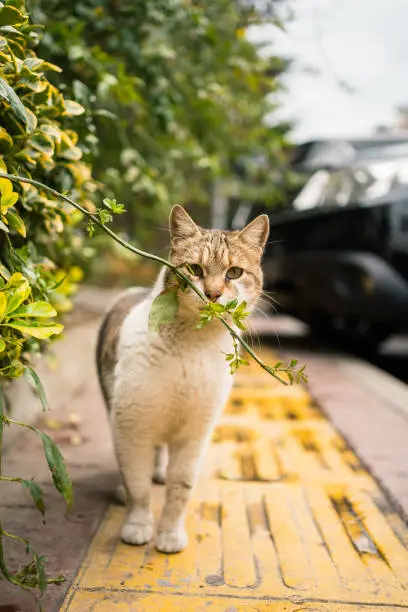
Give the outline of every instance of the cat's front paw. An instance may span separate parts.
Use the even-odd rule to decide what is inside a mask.
[[[183,528],[180,528],[174,531],[163,531],[158,533],[156,537],[156,546],[158,550],[164,553],[175,553],[180,552],[185,549],[188,543],[188,538],[187,534]]]
[[[128,544],[135,545],[142,545],[148,543],[152,539],[153,533],[153,525],[151,521],[145,523],[141,522],[136,522],[128,519],[125,523],[122,529],[121,536],[122,541]]]

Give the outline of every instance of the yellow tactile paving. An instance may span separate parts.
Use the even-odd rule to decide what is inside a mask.
[[[368,611],[377,612],[408,609],[408,529],[388,504],[376,484],[303,388],[284,388],[251,365],[240,374],[222,420],[214,435],[188,515],[189,547],[180,555],[166,556],[156,551],[153,546],[133,547],[124,544],[118,539],[126,509],[112,505],[91,545],[87,556],[62,608],[66,612],[143,612],[148,611],[273,612],[328,611],[341,612]],[[163,488],[155,487],[154,504],[156,517],[163,500]]]

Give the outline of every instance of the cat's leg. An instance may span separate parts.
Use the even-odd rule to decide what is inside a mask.
[[[160,484],[164,484],[166,480],[166,475],[168,463],[168,449],[167,445],[161,445],[156,447],[155,452],[155,462],[153,476],[153,482]]]
[[[155,446],[155,459],[153,475],[152,479],[154,483],[159,484],[165,484],[166,479],[166,475],[168,463],[168,447],[165,445]],[[126,489],[124,484],[119,484],[116,490],[116,500],[123,505],[127,505],[127,496]]]
[[[156,540],[158,550],[168,553],[175,553],[184,549],[188,543],[188,539],[184,525],[186,506],[193,488],[198,470],[199,462],[204,446],[203,441],[195,440],[182,443],[170,444],[169,449],[170,454],[166,482],[166,496],[165,505],[159,522]]]
[[[154,446],[150,438],[136,438],[125,431],[121,434],[117,427],[115,439],[117,455],[120,469],[124,480],[126,492],[126,499],[128,507],[128,515],[122,528],[121,539],[128,544],[141,545],[150,541],[153,534],[153,517],[150,510],[151,483],[154,463]]]

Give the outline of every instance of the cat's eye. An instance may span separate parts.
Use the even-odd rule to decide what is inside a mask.
[[[242,274],[243,273],[243,269],[239,267],[233,266],[235,267],[232,267],[227,271],[226,276],[227,279],[230,280],[238,279]]]
[[[198,278],[202,278],[203,276],[203,270],[199,264],[187,264],[187,268],[194,276]]]

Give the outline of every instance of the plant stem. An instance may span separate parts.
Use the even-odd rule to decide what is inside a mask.
[[[30,546],[30,544],[28,540],[19,536],[3,530],[2,533],[2,535],[10,539],[17,540],[15,541],[19,541],[22,543],[26,546],[26,548]]]
[[[4,421],[3,400],[3,391],[1,383],[0,386],[0,478],[2,474],[2,465],[3,435]]]
[[[12,583],[19,586],[23,586],[23,588],[27,588],[23,585],[20,585],[19,581],[15,577],[13,574],[9,573],[8,569],[6,565],[4,557],[3,544],[2,538],[4,533],[1,522],[0,523],[0,569],[6,579],[7,580]]]
[[[13,574],[9,573],[4,557],[3,544],[3,537],[4,533],[1,522],[0,520],[0,569],[6,579],[12,583],[18,585],[19,581],[15,578]],[[5,422],[4,420],[3,401],[3,389],[0,383],[0,478],[2,474],[2,461],[3,439],[3,430]]]
[[[3,422],[6,424],[13,424],[19,426],[24,427],[33,431],[37,433],[39,430],[36,428],[28,424],[20,422],[0,414],[0,420],[2,417]]]
[[[241,345],[251,356],[258,365],[276,379],[284,385],[288,385],[288,382],[281,378],[271,367],[266,365],[257,355],[252,349],[249,345],[228,323],[221,315],[217,317],[229,331],[230,333]],[[279,371],[284,371],[287,369],[283,369]]]

